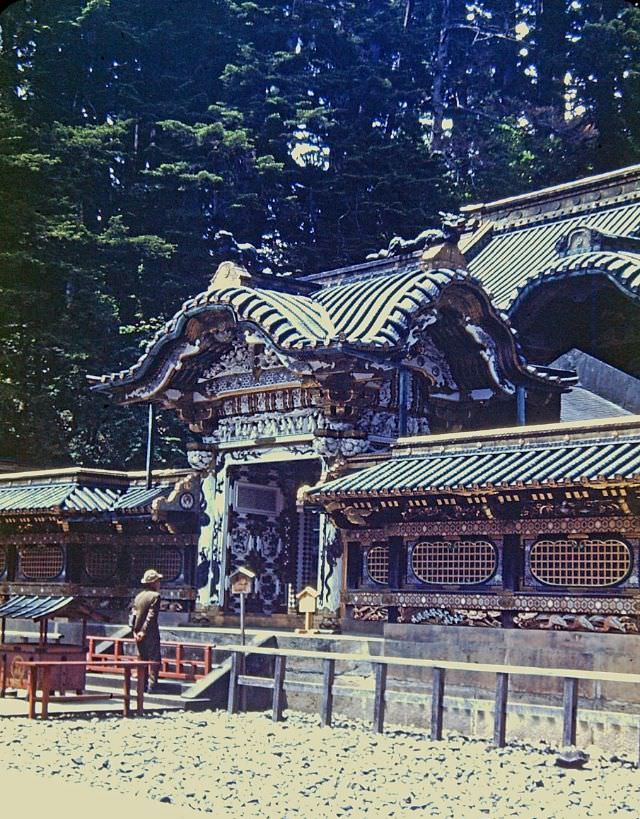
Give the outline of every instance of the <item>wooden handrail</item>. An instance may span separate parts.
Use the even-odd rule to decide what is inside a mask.
[[[323,675],[320,717],[322,725],[331,725],[336,662],[366,662],[373,666],[374,681],[372,726],[374,731],[382,733],[384,728],[386,683],[388,668],[395,666],[432,669],[431,701],[431,739],[442,740],[445,679],[447,671],[477,672],[495,674],[496,680],[493,739],[495,746],[502,747],[506,744],[507,713],[509,682],[510,675],[539,676],[563,680],[563,716],[562,745],[574,745],[576,740],[579,680],[602,681],[638,685],[640,681],[640,674],[620,672],[592,671],[568,668],[548,668],[429,659],[293,649],[273,648],[230,644],[223,647],[232,654],[228,702],[228,713],[237,713],[240,698],[238,692],[239,686],[273,688],[273,721],[282,720],[282,691],[286,689],[284,671],[287,658],[314,659],[322,661]],[[252,654],[275,657],[276,664],[274,678],[244,675],[241,671],[243,657]],[[637,764],[640,768],[640,742]]]
[[[213,651],[217,645],[182,641],[161,641],[161,647],[175,650],[175,656],[165,656],[161,658],[160,678],[166,678],[184,680],[195,680],[206,676],[213,668]],[[110,658],[118,659],[127,656],[123,650],[124,645],[135,645],[135,639],[131,637],[115,637],[91,635],[88,638],[88,647],[87,654],[92,671],[100,671],[105,667],[104,663]],[[113,643],[114,647],[112,652],[95,652],[95,645],[102,642]],[[184,649],[202,651],[202,658],[184,658]]]
[[[550,668],[479,663],[433,659],[396,657],[396,656],[286,649],[229,644],[221,647],[224,651],[237,652],[246,654],[281,655],[294,658],[331,659],[338,661],[380,663],[391,666],[408,666],[422,668],[441,668],[449,670],[471,671],[489,673],[507,673],[513,675],[557,677],[562,678],[571,677],[579,679],[636,684],[640,683],[640,673],[593,671],[569,668]]]

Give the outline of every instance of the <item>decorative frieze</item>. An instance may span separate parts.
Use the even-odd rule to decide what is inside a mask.
[[[544,613],[521,612],[514,617],[514,625],[521,629],[536,629],[627,633],[638,633],[638,617],[633,618],[627,615],[550,614]]]
[[[268,438],[282,438],[313,434],[321,422],[321,414],[318,410],[310,409],[298,409],[285,412],[262,412],[256,415],[222,418],[219,423],[217,431],[214,437],[221,443],[234,441],[245,442]]]
[[[376,606],[366,605],[364,606],[355,606],[353,609],[352,616],[354,620],[373,622],[386,622],[388,619],[388,609],[383,606]]]
[[[370,443],[367,438],[359,437],[343,437],[323,436],[315,438],[313,444],[314,452],[320,456],[327,458],[351,457],[357,455],[367,452],[370,448]]]
[[[398,622],[403,623],[438,625],[451,625],[480,626],[498,628],[502,626],[500,611],[475,610],[454,609],[401,607],[398,612]]]
[[[155,534],[135,534],[114,532],[110,533],[91,533],[79,531],[64,532],[61,530],[49,532],[34,531],[19,533],[11,533],[0,535],[0,544],[9,545],[37,545],[45,541],[53,544],[118,546],[124,543],[129,546],[166,545],[178,546],[195,545],[198,540],[198,535],[194,533],[178,534],[169,534],[165,532],[159,532]]]
[[[319,391],[315,389],[289,385],[287,389],[278,389],[247,392],[225,398],[222,402],[220,408],[220,417],[233,419],[237,416],[250,416],[265,413],[283,413],[288,414],[293,411],[320,407],[321,402]]]
[[[345,533],[348,539],[356,539],[364,545],[385,540],[390,537],[400,536],[410,539],[423,537],[447,537],[458,538],[465,535],[489,536],[493,535],[518,534],[526,536],[535,536],[547,534],[602,533],[617,533],[631,535],[640,535],[640,516],[617,516],[615,517],[598,517],[512,520],[483,518],[479,520],[417,521],[396,522],[383,528],[357,530],[357,535]]]
[[[220,377],[226,378],[232,375],[260,372],[275,369],[283,369],[285,365],[274,349],[262,344],[255,345],[249,344],[245,341],[239,340],[211,366],[203,371],[198,382],[205,382],[216,378],[217,382],[213,387],[218,393],[220,389],[219,381]]]
[[[345,601],[348,606],[391,606],[421,609],[433,608],[487,611],[513,611],[523,613],[542,613],[546,615],[558,613],[574,615],[585,614],[601,615],[632,616],[640,614],[640,592],[635,596],[621,596],[613,597],[595,596],[524,594],[514,593],[490,594],[459,592],[450,592],[361,591],[346,591]]]

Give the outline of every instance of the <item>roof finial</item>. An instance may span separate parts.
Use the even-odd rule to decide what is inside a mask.
[[[247,269],[238,265],[231,261],[223,261],[217,268],[213,275],[208,289],[211,290],[223,289],[233,287],[251,286],[252,277]]]

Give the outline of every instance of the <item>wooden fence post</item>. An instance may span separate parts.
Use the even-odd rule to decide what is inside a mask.
[[[124,667],[123,691],[123,714],[126,718],[130,716],[130,711],[131,671],[131,667]]]
[[[432,698],[431,721],[431,740],[442,740],[444,687],[445,681],[445,670],[434,666],[432,674]]]
[[[144,712],[144,696],[146,685],[148,666],[143,666],[139,665],[136,669],[136,713],[140,716],[142,716]]]
[[[228,701],[228,705],[227,709],[229,714],[235,714],[238,710],[238,684],[239,662],[239,656],[238,652],[232,652],[231,657],[231,667],[229,679]]]
[[[385,708],[385,698],[387,671],[387,664],[383,663],[374,663],[375,681],[374,707],[373,716],[373,730],[378,733],[383,733]]]
[[[323,682],[321,708],[321,726],[331,726],[332,722],[333,694],[333,687],[335,676],[335,660],[330,658],[325,658],[323,661]]]
[[[494,743],[497,747],[504,747],[506,738],[507,705],[509,677],[508,673],[498,672],[496,675],[496,689],[494,719],[494,733],[493,737]]]
[[[42,694],[41,717],[44,720],[48,719],[48,712],[50,693],[50,678],[51,666],[44,666],[42,670]],[[62,676],[62,669],[60,669],[60,676]]]
[[[205,646],[204,653],[204,676],[208,675],[212,668],[212,646],[208,645],[209,646]]]
[[[571,746],[575,745],[576,739],[576,734],[578,695],[578,680],[574,678],[564,678],[563,706],[563,729],[562,740],[563,746]]]
[[[282,721],[283,717],[284,703],[284,685],[286,666],[286,656],[282,655],[278,655],[275,659],[275,664],[273,694],[272,719],[275,722]]]
[[[36,715],[37,682],[37,674],[38,670],[36,666],[29,666],[29,678],[28,701],[28,715],[29,719],[35,719]]]

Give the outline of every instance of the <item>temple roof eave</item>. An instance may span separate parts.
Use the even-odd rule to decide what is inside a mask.
[[[203,352],[203,339],[210,330],[206,325],[220,312],[224,323],[214,331],[220,334],[219,344],[232,343],[223,335],[235,327],[256,332],[295,368],[295,361],[305,364],[307,375],[340,356],[365,360],[385,369],[401,364],[417,320],[436,308],[447,292],[459,299],[466,330],[478,345],[479,354],[486,358],[489,376],[500,390],[510,392],[515,381],[561,388],[564,377],[540,371],[524,362],[506,315],[494,308],[479,282],[461,271],[437,269],[427,271],[397,274],[392,281],[376,281],[364,287],[341,286],[320,291],[311,297],[265,291],[243,286],[208,291],[185,303],[181,309],[149,343],[145,352],[132,367],[113,374],[89,377],[92,390],[114,394],[124,403],[160,400],[177,373]],[[501,337],[498,357],[488,350],[485,330],[463,315],[468,298],[475,298],[486,320]],[[494,371],[496,362],[502,372]]]
[[[462,433],[451,436],[432,436],[398,441],[393,456],[381,460],[373,465],[311,488],[305,496],[311,504],[323,504],[368,498],[399,498],[433,494],[462,494],[495,493],[515,489],[558,488],[577,485],[600,488],[618,485],[640,486],[640,416],[631,416],[624,419],[611,419],[577,425],[556,424],[518,429],[493,430],[485,433]]]

